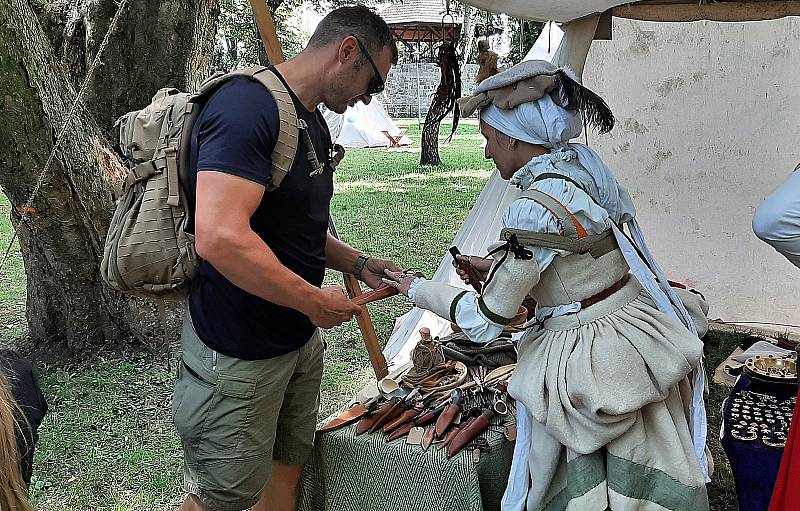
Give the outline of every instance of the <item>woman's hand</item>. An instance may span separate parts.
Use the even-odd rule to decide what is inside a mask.
[[[382,279],[385,284],[389,286],[394,287],[401,293],[406,296],[408,296],[410,287],[416,278],[422,276],[420,274],[409,271],[393,271],[387,268],[384,272],[386,277]]]
[[[481,282],[485,281],[491,268],[493,262],[493,258],[485,258],[478,256],[471,256],[459,255],[455,258],[459,261],[462,261],[471,265],[478,275]],[[471,282],[466,272],[458,267],[457,261],[453,261],[453,265],[456,269],[456,272],[464,283],[471,284]]]

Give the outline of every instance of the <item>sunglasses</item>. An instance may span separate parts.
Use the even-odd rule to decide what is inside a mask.
[[[385,87],[385,83],[380,74],[370,54],[360,40],[355,34],[348,34],[353,37],[354,37],[360,50],[366,57],[373,70],[373,76],[370,81],[367,92],[368,95],[375,95],[381,93]]]

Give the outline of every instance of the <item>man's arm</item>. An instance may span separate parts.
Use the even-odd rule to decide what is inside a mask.
[[[350,320],[354,314],[358,314],[361,309],[347,300],[341,288],[328,288],[320,289],[310,284],[284,266],[265,243],[250,227],[250,218],[263,198],[264,187],[258,183],[226,173],[211,171],[200,171],[197,178],[195,226],[197,254],[211,264],[235,285],[248,292],[276,304],[292,308],[308,316],[315,325],[328,328]]]
[[[391,261],[373,257],[368,257],[361,272],[356,270],[357,257],[363,253],[328,234],[326,246],[326,266],[330,269],[353,274],[370,287],[374,289],[386,285],[381,281],[385,276],[384,270],[388,269],[392,271],[401,271]]]
[[[353,273],[358,256],[363,253],[334,237],[329,233],[327,237],[326,246],[326,264],[327,268],[346,273]]]
[[[769,244],[796,266],[800,267],[800,171],[795,171],[790,178],[769,196],[765,200],[758,208],[752,222],[754,233],[762,240]]]

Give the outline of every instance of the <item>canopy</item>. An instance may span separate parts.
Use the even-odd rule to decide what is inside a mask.
[[[773,19],[793,15],[800,15],[800,0],[769,1],[753,0],[702,2],[697,0],[647,0],[636,2],[626,2],[618,0],[507,0],[498,2],[486,0],[462,0],[467,4],[482,9],[494,12],[502,12],[511,16],[544,21],[556,21],[565,23],[588,16],[600,14],[612,9],[611,13],[615,16],[651,21],[694,21],[703,19],[715,21],[749,21]]]

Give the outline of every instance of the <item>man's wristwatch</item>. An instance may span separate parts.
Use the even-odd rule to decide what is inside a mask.
[[[366,263],[370,256],[364,254],[360,254],[357,258],[354,265],[353,270],[353,275],[360,279],[361,278],[361,274],[364,268]]]

